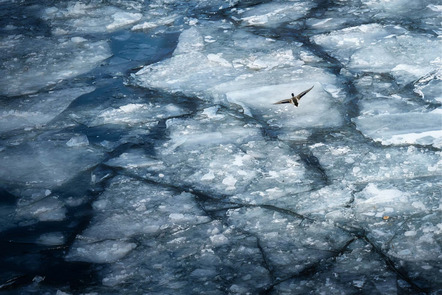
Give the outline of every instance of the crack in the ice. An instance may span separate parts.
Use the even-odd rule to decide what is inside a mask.
[[[414,290],[425,293],[428,293],[428,290],[422,288],[415,283],[412,278],[411,278],[397,267],[392,259],[378,247],[368,238],[366,234],[364,234],[364,235],[359,238],[361,238],[373,247],[374,251],[378,254],[385,263],[389,269],[393,272],[399,277],[410,285]]]
[[[333,262],[340,256],[347,251],[348,247],[355,241],[359,238],[353,237],[346,242],[341,248],[336,251],[334,251],[332,256],[322,259],[306,267],[302,270],[292,275],[290,275],[284,278],[277,278],[274,282],[259,293],[261,295],[267,295],[271,293],[276,286],[282,283],[292,279],[301,278],[306,278],[311,276],[311,275],[327,269],[333,266]]]
[[[400,278],[411,286],[411,288],[419,292],[428,293],[425,289],[420,287],[408,276],[397,267],[392,259],[383,251],[378,247],[368,238],[366,229],[360,228],[351,228],[347,225],[342,225],[336,224],[334,225],[358,239],[361,239],[371,246],[373,249],[385,263],[388,269],[394,273]]]

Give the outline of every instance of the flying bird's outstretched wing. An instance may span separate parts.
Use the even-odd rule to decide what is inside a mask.
[[[282,104],[291,103],[291,99],[286,99],[273,103],[276,104]]]
[[[296,96],[297,100],[299,100],[311,90],[313,90],[311,89],[315,86],[312,86],[312,87],[302,92]]]

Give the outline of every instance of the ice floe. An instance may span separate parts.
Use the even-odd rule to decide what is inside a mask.
[[[46,38],[26,38],[23,36],[15,36],[14,40],[1,40],[6,43],[13,42],[0,59],[2,67],[0,71],[0,94],[8,96],[16,96],[26,94],[34,93],[45,87],[52,86],[65,79],[71,78],[90,71],[111,55],[107,42],[103,41],[78,42],[78,39],[62,38],[57,40]],[[27,58],[22,58],[16,54],[19,52]]]
[[[190,96],[199,96],[206,100],[224,103],[228,102],[238,104],[244,109],[244,113],[266,123],[276,127],[300,128],[307,127],[334,127],[342,124],[342,118],[339,104],[346,98],[340,90],[335,77],[321,69],[306,65],[299,56],[301,52],[297,44],[293,44],[285,50],[278,49],[272,50],[281,46],[279,41],[243,33],[230,32],[231,25],[225,25],[226,29],[221,33],[221,37],[214,43],[204,41],[203,35],[212,34],[215,29],[212,25],[202,27],[193,27],[183,32],[180,36],[179,42],[172,58],[159,63],[147,66],[133,76],[135,83],[144,87],[164,89],[173,92],[178,91]],[[292,92],[300,92],[312,86],[317,85],[301,102],[304,106],[301,111],[285,106],[272,106],[274,102],[289,97]]]
[[[2,101],[3,108],[0,114],[0,132],[10,131],[16,129],[30,129],[43,126],[52,120],[69,106],[69,104],[79,96],[93,91],[96,88],[90,87],[86,87],[82,88],[72,88],[46,93],[42,93],[24,98]]]

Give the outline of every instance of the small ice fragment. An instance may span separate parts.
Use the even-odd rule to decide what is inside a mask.
[[[213,171],[211,171],[206,174],[202,176],[201,180],[212,180],[216,177],[215,176]]]
[[[202,114],[207,116],[209,119],[213,119],[222,118],[225,116],[218,114],[217,113],[219,109],[219,106],[212,106],[214,107],[210,107],[203,110]]]
[[[398,255],[403,256],[411,255],[411,251],[409,249],[406,249],[402,250],[397,253]]]
[[[405,236],[410,237],[415,236],[417,234],[416,231],[406,231],[404,234]]]
[[[228,243],[228,238],[226,236],[222,234],[218,234],[210,237],[211,242],[216,246],[218,246],[223,245]]]
[[[63,245],[65,242],[65,238],[62,233],[58,232],[54,233],[49,233],[41,235],[36,242],[42,245],[51,246]]]
[[[237,181],[233,176],[229,175],[227,177],[223,179],[222,183],[228,186],[230,190],[235,188],[235,185]]]
[[[79,245],[73,248],[66,258],[71,261],[80,261],[98,263],[111,263],[116,261],[127,255],[127,254],[138,246],[134,243],[131,243],[123,241],[114,240],[108,240],[96,243]]]
[[[88,40],[82,37],[72,37],[71,40],[72,42],[77,43],[82,43],[87,41]]]
[[[75,136],[70,139],[66,144],[67,146],[72,147],[88,146],[89,144],[89,143],[88,139],[86,135],[78,135],[80,136]]]

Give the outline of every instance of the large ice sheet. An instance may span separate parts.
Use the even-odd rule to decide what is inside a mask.
[[[16,96],[25,94],[34,93],[45,87],[52,86],[65,79],[68,79],[90,71],[111,55],[109,45],[104,41],[90,41],[82,37],[62,38],[57,40],[50,38],[28,38],[22,35],[20,36],[13,36],[2,40],[7,46],[6,52],[2,56],[0,60],[2,67],[0,70],[0,94],[8,96]],[[27,58],[20,58],[17,53],[24,55]]]
[[[307,65],[303,60],[306,56],[304,50],[300,49],[297,43],[285,44],[286,49],[282,50],[283,42],[267,38],[259,37],[243,32],[234,32],[230,24],[222,24],[223,31],[213,26],[217,23],[204,26],[192,27],[181,34],[178,45],[172,58],[143,68],[133,76],[135,83],[143,87],[164,89],[173,92],[178,91],[190,96],[197,96],[209,101],[219,102],[224,104],[228,102],[240,105],[246,114],[275,127],[288,125],[290,129],[308,127],[334,127],[342,124],[340,105],[344,98],[337,80],[334,76],[321,69]],[[300,110],[284,106],[273,106],[274,102],[289,97],[292,92],[298,93],[314,85],[316,87],[300,102],[306,106]],[[215,33],[221,36],[216,39],[210,37]]]
[[[442,116],[440,107],[437,107],[439,79],[438,72],[433,72],[414,82],[414,91],[397,89],[396,85],[396,81],[378,74],[374,74],[365,75],[358,79],[355,84],[363,97],[359,102],[359,116],[351,120],[355,123],[357,129],[362,132],[365,136],[385,145],[405,145],[410,144],[436,147],[440,148],[442,139],[440,130],[442,125]]]
[[[186,226],[203,223],[209,221],[208,217],[204,215],[204,212],[195,205],[194,197],[190,194],[186,193],[179,194],[169,189],[163,188],[125,177],[118,177],[112,181],[111,185],[100,197],[93,205],[96,214],[93,222],[78,240],[79,245],[83,243],[93,243],[97,241],[113,239],[126,239],[140,234],[155,235],[162,231],[167,230],[175,231]],[[72,257],[79,257],[80,252],[76,250],[77,254]],[[180,228],[176,228],[178,223]]]
[[[116,263],[104,268],[102,283],[104,287],[131,289],[137,286],[146,292],[155,292],[168,290],[180,294],[205,291],[209,284],[213,294],[220,294],[222,286],[226,284],[236,293],[240,293],[244,290],[258,290],[269,283],[269,272],[261,265],[262,257],[255,238],[222,225],[219,221],[212,221],[200,207],[195,196],[188,193],[178,193],[172,189],[164,188],[127,177],[121,176],[114,179],[106,190],[93,204],[95,216],[88,228],[76,240],[67,257],[71,261],[86,261],[98,263]],[[236,268],[234,276],[224,270]]]
[[[310,266],[333,255],[332,253],[337,251],[347,243],[352,238],[347,233],[326,222],[313,223],[297,218],[262,208],[243,208],[230,210],[227,213],[229,223],[246,231],[257,237],[268,262],[281,280],[297,274]]]
[[[310,147],[313,153],[319,160],[323,169],[325,170],[330,180],[347,185],[361,183],[382,181],[398,179],[412,179],[416,177],[421,177],[436,176],[440,174],[442,167],[439,152],[435,152],[425,147],[421,148],[412,146],[408,147],[393,147],[387,148],[378,146],[375,144],[369,144],[361,143],[358,139],[346,132],[331,133],[325,142],[313,144]]]
[[[442,113],[439,109],[434,111],[426,113],[413,112],[392,114],[382,114],[371,116],[361,116],[353,120],[357,124],[357,128],[367,136],[385,145],[402,145],[406,144],[431,145],[437,148],[442,148]]]
[[[102,282],[103,286],[100,290],[113,290],[117,287],[120,291],[129,292],[135,288],[151,294],[162,294],[166,293],[181,294],[226,294],[243,294],[247,292],[257,293],[271,282],[269,270],[265,268],[265,263],[255,238],[247,234],[225,226],[219,220],[192,227],[153,239],[146,239],[129,255],[117,263],[111,265],[102,272],[104,276]]]
[[[338,58],[348,69],[362,74],[355,82],[357,88],[363,96],[360,102],[360,112],[359,117],[352,119],[356,126],[365,136],[386,145],[402,145],[406,144],[429,145],[440,148],[442,139],[440,130],[442,125],[442,116],[439,109],[428,111],[422,104],[411,99],[417,93],[426,102],[432,103],[438,100],[437,89],[440,83],[439,72],[441,68],[441,62],[438,49],[442,46],[440,38],[434,38],[409,32],[397,26],[384,26],[377,24],[367,24],[313,37],[314,41],[327,49],[330,53]],[[414,93],[406,92],[398,87],[404,87],[410,83],[414,84]],[[391,75],[392,79],[387,79]]]
[[[342,113],[333,105],[337,102],[325,88],[328,87],[312,80],[310,81],[295,82],[288,84],[281,84],[268,86],[256,87],[251,90],[247,89],[227,92],[226,96],[228,101],[239,105],[243,107],[244,113],[250,116],[256,116],[261,119],[266,121],[269,126],[291,130],[301,129],[308,127],[336,127],[342,125]],[[295,108],[292,104],[280,105],[272,105],[272,103],[290,97],[289,93],[294,92],[300,92],[309,88],[309,82],[314,87],[300,102],[301,107]]]
[[[126,168],[145,178],[165,183],[172,183],[177,186],[186,187],[220,198],[230,195],[232,201],[256,204],[265,203],[287,203],[283,200],[293,194],[310,190],[311,180],[304,179],[305,169],[298,155],[286,144],[274,142],[266,142],[261,134],[260,126],[255,123],[246,123],[236,118],[235,113],[218,107],[207,108],[194,119],[171,119],[166,122],[167,130],[170,140],[156,146],[156,156],[149,156],[138,150],[133,150],[107,162],[108,165]]]
[[[439,195],[441,187],[437,184],[426,183],[417,179],[412,181],[389,184],[369,184],[359,193],[355,195],[354,207],[355,217],[363,228],[367,231],[367,235],[374,245],[380,248],[394,261],[401,261],[402,265],[406,265],[407,272],[412,279],[419,277],[429,286],[439,286],[442,282],[439,275],[435,271],[437,267],[441,249],[438,243],[441,237],[440,200]],[[419,275],[414,274],[418,269]]]
[[[439,49],[442,45],[442,41],[438,38],[428,38],[428,36],[411,33],[404,29],[397,26],[384,26],[377,24],[367,24],[348,28],[327,34],[319,35],[312,37],[313,41],[320,45],[343,62],[350,69],[356,71],[369,72],[390,73],[395,77],[400,84],[405,84],[417,79],[441,67],[441,60],[439,54]]]

